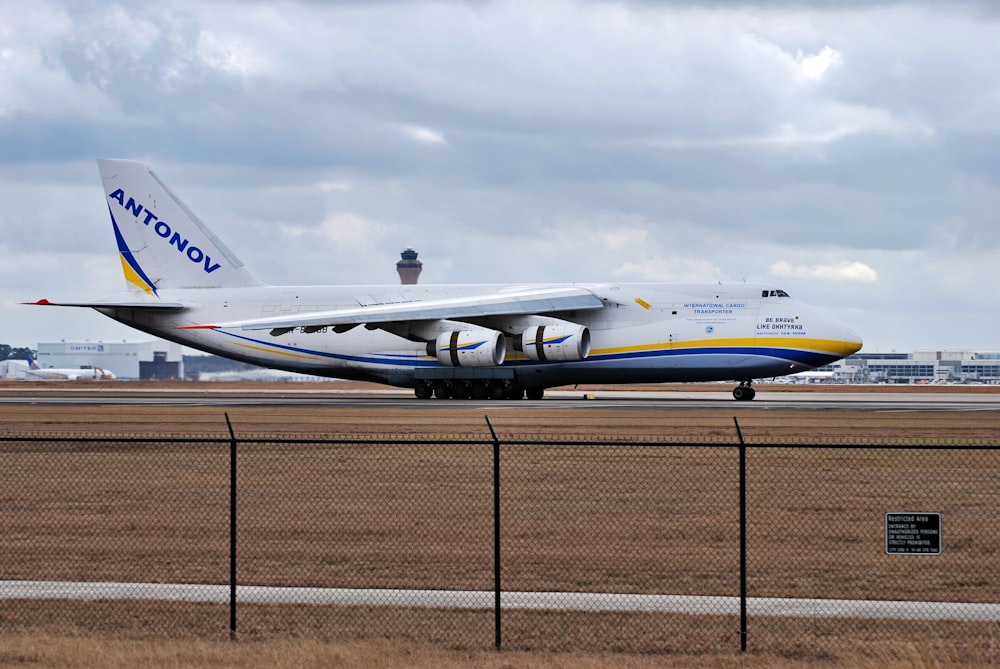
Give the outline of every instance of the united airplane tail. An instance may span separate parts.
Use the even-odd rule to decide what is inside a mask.
[[[127,160],[97,160],[115,235],[128,291],[156,298],[163,288],[211,288],[256,286],[261,284],[243,264],[169,188],[145,164]]]

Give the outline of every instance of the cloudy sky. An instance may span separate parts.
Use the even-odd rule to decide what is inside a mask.
[[[18,306],[24,299],[91,299],[120,291],[124,284],[94,159],[115,157],[145,160],[230,246],[261,280],[275,284],[395,283],[399,251],[412,245],[425,263],[421,283],[696,281],[767,281],[838,316],[864,337],[867,351],[949,348],[1000,349],[1000,14],[987,2],[618,2],[546,0],[539,2],[185,2],[0,0],[0,343],[34,347],[37,341],[143,339],[141,335],[94,312]]]

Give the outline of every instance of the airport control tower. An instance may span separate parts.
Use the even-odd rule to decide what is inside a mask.
[[[417,259],[418,254],[413,248],[406,248],[401,254],[401,260],[397,262],[396,266],[400,279],[402,285],[416,285],[422,269],[422,262]]]

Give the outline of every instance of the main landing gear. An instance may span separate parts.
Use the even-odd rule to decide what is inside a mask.
[[[733,396],[736,401],[750,401],[754,399],[756,393],[752,386],[752,380],[746,380],[741,382],[733,391]]]
[[[538,387],[525,387],[519,383],[507,380],[487,379],[462,380],[458,379],[418,380],[414,388],[415,396],[419,399],[428,399],[432,397],[440,399],[475,399],[479,400],[488,399],[495,400],[527,398],[533,400],[543,399],[544,388]]]

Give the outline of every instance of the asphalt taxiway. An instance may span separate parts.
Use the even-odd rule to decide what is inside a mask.
[[[418,400],[406,389],[350,389],[295,387],[248,389],[192,384],[188,387],[169,386],[161,390],[147,388],[135,389],[125,384],[68,388],[63,383],[0,387],[0,405],[132,406],[281,407],[423,408],[439,410],[516,408],[521,410],[544,409],[584,410],[591,409],[752,409],[883,411],[899,412],[1000,411],[1000,392],[936,392],[930,389],[923,392],[899,392],[876,390],[824,392],[820,390],[759,392],[755,400],[740,402],[734,400],[729,389],[711,390],[604,390],[564,389],[548,390],[543,400]]]

